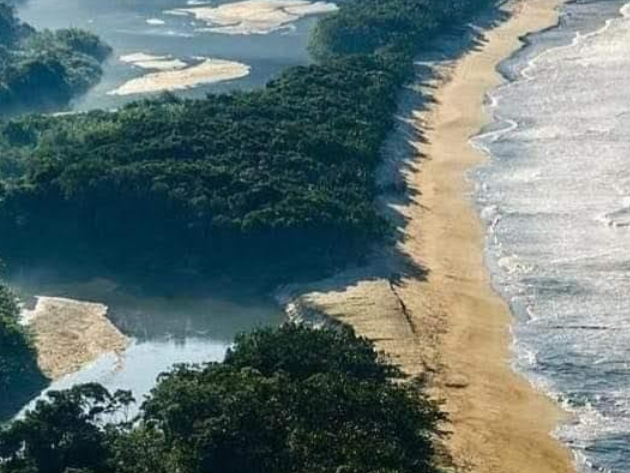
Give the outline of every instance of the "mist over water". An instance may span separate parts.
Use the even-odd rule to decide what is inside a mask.
[[[132,391],[138,403],[130,413],[135,413],[144,398],[154,386],[158,375],[171,369],[174,365],[185,363],[198,364],[221,361],[237,335],[260,327],[281,325],[286,315],[272,298],[236,288],[231,291],[199,283],[192,289],[186,290],[173,284],[171,291],[123,283],[108,279],[82,277],[60,268],[28,267],[8,274],[8,283],[27,307],[32,307],[37,296],[59,297],[103,304],[108,307],[108,316],[117,328],[131,339],[131,344],[120,357],[110,352],[79,371],[52,383],[49,389],[56,390],[69,388],[76,384],[96,382],[113,391],[120,389]]]
[[[475,143],[487,149],[493,160],[473,175],[478,187],[477,200],[488,226],[488,260],[497,287],[510,302],[519,320],[514,327],[516,366],[575,414],[575,421],[562,427],[557,434],[573,448],[584,471],[630,473],[630,86],[630,7],[619,13],[625,3],[617,0],[578,2],[565,7],[562,27],[534,36],[531,46],[501,65],[504,72],[513,82],[491,93],[489,104],[497,120]],[[217,34],[199,29],[189,17],[165,16],[164,11],[187,6],[185,0],[138,1],[66,0],[29,0],[19,9],[22,18],[36,26],[54,28],[77,26],[96,32],[114,47],[115,53],[106,66],[103,82],[71,106],[76,110],[116,107],[137,97],[110,96],[106,93],[145,72],[118,60],[120,56],[140,53],[184,59],[202,56],[237,61],[253,68],[245,78],[181,92],[185,96],[200,97],[208,92],[260,86],[287,66],[308,63],[307,34],[315,19],[301,20],[288,30],[253,37]],[[110,356],[52,386],[59,389],[77,382],[97,381],[112,389],[132,389],[139,399],[148,392],[158,374],[178,362],[200,362],[221,359],[236,333],[263,324],[278,324],[284,316],[269,300],[237,300],[212,292],[197,296],[147,296],[102,281],[54,282],[28,278],[10,281],[26,298],[38,295],[62,296],[107,304],[116,324],[135,340],[122,359]]]
[[[496,287],[509,300],[518,318],[514,330],[517,368],[525,372],[532,381],[555,396],[576,417],[556,433],[572,448],[583,471],[630,473],[630,7],[619,1],[577,2],[566,6],[560,27],[533,37],[531,46],[503,64],[503,72],[513,81],[490,94],[488,105],[496,120],[474,143],[492,155],[490,163],[475,172],[476,198],[488,227],[487,256]]]

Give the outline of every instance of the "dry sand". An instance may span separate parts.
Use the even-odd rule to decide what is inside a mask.
[[[24,311],[24,317],[34,333],[40,369],[49,377],[54,380],[77,371],[106,353],[114,353],[121,354],[127,347],[130,341],[106,317],[107,309],[104,305],[61,298],[45,297],[38,297],[35,309],[31,311]]]
[[[311,2],[307,0],[246,0],[238,2],[228,3],[217,6],[203,6],[171,10],[164,13],[178,15],[192,15],[198,20],[203,21],[209,25],[209,32],[239,35],[258,34],[267,34],[286,27],[304,17],[336,11],[338,8],[335,4],[322,1]]]
[[[460,470],[478,473],[565,473],[574,471],[571,453],[550,435],[564,415],[556,406],[511,370],[510,333],[511,314],[506,304],[492,289],[483,259],[484,230],[471,199],[471,185],[466,178],[466,171],[488,159],[472,148],[469,141],[489,119],[482,107],[485,93],[503,81],[495,69],[500,61],[521,47],[520,36],[556,24],[558,0],[524,0],[509,4],[510,18],[486,31],[483,44],[451,64],[434,92],[436,103],[427,111],[415,113],[415,128],[426,130],[427,144],[408,143],[417,153],[404,174],[410,190],[410,202],[396,207],[407,219],[400,250],[416,264],[429,269],[426,281],[418,275],[408,275],[393,284],[386,278],[355,279],[350,285],[323,284],[297,300],[302,306],[323,311],[354,326],[358,332],[376,341],[377,345],[412,374],[424,373],[429,378],[436,397],[443,399],[451,420],[446,428],[453,432],[446,445]],[[331,292],[325,287],[338,287]]]
[[[111,95],[125,95],[155,93],[193,88],[200,85],[210,84],[244,77],[250,74],[250,66],[238,62],[209,58],[193,66],[149,73],[143,76],[130,80],[114,90],[107,93]],[[155,67],[159,65],[160,60],[153,60],[144,63]],[[171,60],[166,59],[166,64],[178,65]],[[139,66],[142,61],[133,63]]]

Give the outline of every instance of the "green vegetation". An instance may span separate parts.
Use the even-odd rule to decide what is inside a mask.
[[[380,147],[392,128],[399,90],[413,73],[413,54],[430,38],[467,18],[493,0],[353,0],[342,3],[340,12],[321,20],[313,36],[312,49],[319,62],[312,66],[291,68],[260,91],[211,96],[204,100],[180,100],[171,96],[132,104],[114,113],[100,112],[64,117],[32,117],[8,123],[0,131],[0,171],[2,178],[0,213],[0,236],[5,256],[36,256],[29,236],[39,235],[41,253],[75,258],[93,266],[96,262],[152,274],[177,270],[204,272],[227,278],[237,275],[272,284],[297,277],[300,272],[317,273],[328,272],[366,255],[369,245],[388,235],[388,227],[376,211],[374,173],[380,159]]]
[[[102,73],[100,63],[110,54],[110,49],[94,35],[77,29],[61,30],[56,32],[46,31],[39,32],[16,18],[14,7],[0,0],[0,113],[13,112],[19,110],[33,108],[44,109],[66,104],[72,97],[86,90],[100,79]]]
[[[379,358],[371,343],[356,336],[350,329],[338,327],[316,331],[302,327],[286,326],[279,329],[259,331],[239,338],[224,363],[199,367],[181,366],[162,376],[134,423],[125,414],[132,400],[128,393],[119,392],[112,395],[98,385],[78,386],[69,391],[52,393],[49,400],[39,402],[34,410],[0,433],[0,472],[5,473],[61,473],[65,472],[126,473],[432,473],[440,471],[435,465],[434,438],[442,415],[423,394],[419,384],[396,382],[401,376],[396,368]]]
[[[45,381],[37,366],[35,352],[28,335],[18,323],[19,310],[14,297],[4,285],[0,284],[0,420],[15,412],[22,404],[30,399],[44,385]]]

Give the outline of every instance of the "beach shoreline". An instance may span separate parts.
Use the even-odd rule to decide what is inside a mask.
[[[440,77],[431,84],[433,104],[413,112],[408,119],[423,138],[406,136],[414,156],[407,161],[402,172],[408,191],[408,200],[388,205],[404,219],[397,251],[427,273],[404,271],[396,278],[373,274],[340,275],[332,280],[311,285],[293,302],[303,313],[318,312],[352,325],[359,334],[374,340],[377,346],[411,375],[423,375],[428,381],[435,398],[441,400],[450,419],[445,429],[451,432],[445,446],[459,470],[480,473],[566,473],[576,471],[572,454],[551,434],[566,417],[558,406],[512,369],[511,334],[512,315],[507,304],[493,289],[485,260],[485,229],[472,198],[473,185],[467,178],[468,172],[489,159],[469,142],[491,119],[484,107],[486,93],[506,81],[497,70],[499,63],[523,47],[523,36],[557,25],[560,0],[515,0],[502,7],[507,18],[497,18],[490,26],[482,27],[476,44],[470,44],[467,52],[440,66]]]

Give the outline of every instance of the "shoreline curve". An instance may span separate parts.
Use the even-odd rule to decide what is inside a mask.
[[[444,430],[451,432],[444,445],[458,470],[479,473],[575,473],[573,454],[551,434],[567,416],[554,402],[512,369],[511,336],[512,315],[507,304],[493,288],[485,260],[485,229],[472,197],[472,184],[467,177],[468,172],[490,158],[470,142],[492,120],[485,105],[487,93],[507,81],[498,70],[499,63],[522,48],[524,36],[553,27],[559,20],[558,8],[565,0],[513,0],[500,8],[508,18],[495,20],[491,26],[479,30],[481,40],[453,61],[438,62],[440,77],[430,85],[432,104],[416,109],[406,118],[423,142],[412,136],[406,139],[414,154],[401,166],[408,190],[407,202],[389,204],[406,222],[398,230],[403,234],[397,250],[415,264],[427,270],[426,275],[406,274],[395,280],[383,274],[343,275],[302,288],[295,302],[303,313],[319,312],[353,326],[358,334],[374,340],[377,346],[411,375],[422,375],[427,379],[433,395],[441,400],[450,419]]]

